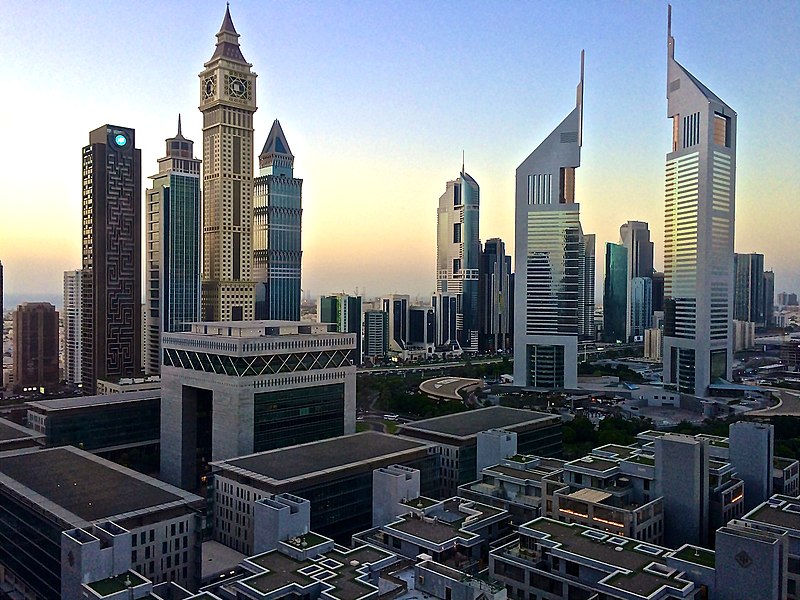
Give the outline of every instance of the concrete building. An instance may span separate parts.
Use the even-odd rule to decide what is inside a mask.
[[[457,299],[456,327],[460,346],[465,351],[477,352],[480,322],[479,305],[479,277],[481,254],[479,231],[480,188],[476,180],[466,173],[463,166],[458,178],[447,182],[445,193],[440,197],[437,212],[436,292],[455,295]]]
[[[744,483],[744,505],[746,510],[751,510],[771,497],[773,492],[774,436],[774,426],[770,424],[747,421],[741,421],[729,425],[729,458],[739,477]]]
[[[628,290],[630,279],[628,273],[628,250],[621,244],[606,243],[603,306],[603,340],[612,343],[627,341],[628,313]]]
[[[734,235],[737,114],[674,59],[675,42],[672,36],[670,15],[668,30],[667,82],[668,116],[673,122],[672,151],[667,154],[664,247],[665,282],[664,383],[676,386],[679,391],[700,396],[706,395],[708,386],[720,378],[730,380],[733,360],[730,325],[733,317],[733,257]]]
[[[335,330],[342,333],[351,333],[356,334],[356,347],[351,356],[352,363],[359,366],[363,361],[362,342],[363,338],[362,319],[362,296],[339,295],[321,296],[318,301],[317,317],[320,323],[330,323],[335,325]]]
[[[31,428],[43,436],[43,444],[48,447],[72,445],[141,472],[158,473],[159,466],[160,420],[160,390],[155,390],[37,401],[28,402],[28,422]]]
[[[519,453],[547,456],[558,456],[561,450],[561,422],[558,416],[538,412],[494,406],[403,424],[398,431],[401,435],[435,443],[440,457],[439,489],[435,496],[445,498],[455,495],[458,486],[478,479],[477,457],[478,433],[488,430],[503,430],[516,433]]]
[[[190,332],[163,335],[164,359],[162,370],[161,437],[161,477],[188,490],[197,487],[207,472],[207,463],[272,449],[349,434],[355,432],[355,367],[351,365],[350,356],[356,345],[355,334],[330,332],[327,324],[288,321],[196,322]]]
[[[0,452],[25,448],[38,448],[42,446],[44,441],[41,433],[8,420],[0,418]]]
[[[97,380],[136,376],[141,370],[142,331],[141,324],[141,153],[135,146],[135,131],[130,128],[105,125],[90,132],[89,144],[83,148],[83,167],[81,305],[81,352],[82,386],[86,394],[94,393]]]
[[[375,469],[373,473],[372,502],[372,527],[380,527],[389,523],[408,510],[408,502],[421,496],[421,474],[419,470],[401,465],[391,465],[384,468]]]
[[[436,320],[436,329],[435,340],[437,351],[445,353],[456,352],[461,352],[461,348],[458,341],[457,330],[457,323],[458,301],[456,296],[452,294],[437,293],[432,296],[432,305],[434,308]]]
[[[481,255],[479,275],[479,312],[480,316],[479,349],[483,352],[504,351],[512,347],[511,339],[513,331],[512,316],[513,312],[512,265],[511,256],[506,255],[505,244],[500,238],[493,238],[486,241]]]
[[[278,119],[273,124],[259,158],[259,174],[254,183],[254,193],[253,272],[256,283],[256,320],[300,320],[301,265],[302,261],[302,179],[295,178],[293,168],[294,158]]]
[[[577,343],[584,330],[586,306],[583,294],[594,287],[585,285],[586,246],[579,219],[579,206],[575,198],[575,170],[580,164],[580,150],[582,143],[583,99],[583,57],[580,82],[577,91],[576,106],[558,126],[519,166],[516,173],[514,352],[514,381],[516,386],[546,388],[574,388],[577,384]]]
[[[658,362],[662,361],[663,343],[663,329],[659,328],[653,328],[645,330],[644,341],[644,357],[650,360]]]
[[[363,344],[364,356],[369,358],[374,362],[377,360],[381,360],[387,356],[389,349],[389,322],[388,313],[380,310],[368,310],[364,312],[364,337]]]
[[[353,534],[371,527],[373,515],[372,510],[373,471],[393,465],[401,465],[419,470],[421,491],[425,495],[435,494],[437,483],[437,457],[432,444],[376,432],[363,432],[357,434],[270,451],[213,463],[214,540],[246,554],[253,553],[253,537],[252,502],[286,493],[308,500],[311,504],[311,530],[343,543],[348,542]]]
[[[748,321],[744,321],[734,320],[732,324],[732,344],[734,352],[753,348],[755,344],[755,335],[756,323]]]
[[[62,320],[64,332],[63,378],[68,384],[81,385],[81,272],[81,270],[64,271]]]
[[[716,546],[715,561],[716,579],[713,597],[722,600],[737,600],[741,598],[757,598],[767,600],[775,600],[797,597],[787,593],[787,559],[789,552],[787,536],[783,532],[761,531],[738,521],[734,522],[716,531]]]
[[[200,320],[201,293],[200,252],[201,212],[200,183],[200,160],[194,158],[193,143],[182,135],[180,115],[176,137],[166,139],[165,157],[158,159],[158,173],[151,176],[152,188],[146,190],[146,269],[147,277],[145,345],[145,374],[159,375],[161,363],[161,334],[188,330],[191,323]]]
[[[253,215],[253,115],[256,110],[256,75],[242,54],[229,9],[228,7],[218,34],[215,51],[200,74],[200,110],[203,115],[203,250],[202,316],[205,321],[250,321],[254,320],[255,296],[252,269],[253,250],[252,237]]]
[[[52,304],[44,302],[24,303],[18,306],[13,315],[14,345],[13,360],[13,369],[14,387],[18,389],[49,389],[58,384],[61,379],[59,365],[59,315]]]
[[[381,299],[382,310],[388,314],[389,334],[389,353],[405,358],[408,345],[408,338],[410,297],[406,295],[392,294]]]
[[[708,543],[709,523],[709,443],[705,440],[678,434],[669,434],[656,438],[655,443],[655,495],[663,498],[665,520],[667,521],[664,538],[667,546],[676,547],[688,543],[704,546]]]
[[[66,583],[90,577],[101,565],[83,561],[80,538],[65,539],[61,533],[79,528],[85,529],[110,522],[125,542],[120,560],[129,560],[134,571],[155,581],[173,581],[194,589],[199,583],[198,568],[201,538],[203,499],[80,450],[68,446],[43,450],[27,449],[0,453],[0,514],[5,527],[0,533],[0,584],[5,593],[17,593],[18,597],[61,598]]]

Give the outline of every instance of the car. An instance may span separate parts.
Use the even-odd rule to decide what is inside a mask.
[[[398,414],[388,414],[384,415],[384,417],[385,420],[394,421],[398,420],[399,416]]]

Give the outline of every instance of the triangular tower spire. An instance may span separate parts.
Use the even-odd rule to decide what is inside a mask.
[[[240,62],[249,65],[245,59],[240,49],[238,39],[240,36],[234,26],[230,12],[229,5],[227,3],[225,14],[219,31],[216,35],[217,39],[216,49],[209,62],[222,58],[236,62]]]
[[[179,112],[178,119],[178,131],[176,137],[183,137],[182,134],[181,118],[181,114]]]
[[[275,119],[259,157],[259,165],[261,169],[267,168],[273,166],[292,168],[294,157],[291,151],[287,140],[278,119]]]
[[[232,21],[229,8],[230,5],[228,1],[226,4],[226,10],[221,27],[219,33],[225,32],[234,34],[238,36],[238,35]]]

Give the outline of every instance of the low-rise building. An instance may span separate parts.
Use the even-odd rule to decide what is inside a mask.
[[[0,418],[0,452],[25,448],[40,447],[44,442],[42,434],[32,429],[26,428],[6,419]]]
[[[548,457],[560,455],[562,443],[562,424],[559,416],[540,412],[496,406],[413,422],[402,425],[398,432],[402,435],[431,442],[439,447],[440,459],[440,489],[437,496],[443,498],[455,495],[459,486],[476,480],[478,476],[477,459],[477,439],[479,433],[492,429],[501,429],[517,434],[517,453]]]
[[[100,527],[124,542],[125,553],[119,555],[131,569],[155,582],[173,581],[193,589],[198,585],[202,518],[205,502],[199,497],[76,448],[70,446],[47,449],[26,449],[0,453],[0,583],[5,591],[13,591],[23,597],[62,598],[62,584],[81,580],[85,573],[75,574],[80,544],[70,546],[70,537],[61,536],[63,532],[79,529],[92,531],[97,524],[114,523]],[[91,570],[91,561],[84,566]]]
[[[800,484],[800,463],[798,460],[779,457],[774,457],[773,462],[773,489],[776,494],[794,497],[798,496],[800,489],[797,484]]]

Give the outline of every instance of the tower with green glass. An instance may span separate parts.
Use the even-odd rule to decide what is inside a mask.
[[[627,324],[627,290],[629,278],[628,273],[628,249],[621,244],[606,243],[604,288],[603,301],[603,341],[614,343],[619,342],[627,342],[626,328]]]
[[[201,287],[200,263],[201,200],[200,195],[200,160],[194,158],[192,141],[183,137],[179,115],[177,135],[166,140],[166,155],[158,160],[159,172],[151,177],[153,188],[146,190],[146,216],[148,225],[146,232],[147,296],[146,304],[147,324],[145,339],[145,373],[159,375],[161,363],[161,333],[188,331],[190,323],[200,320]]]
[[[294,158],[278,119],[273,124],[259,158],[260,172],[254,183],[254,224],[253,243],[254,277],[256,284],[256,297],[255,314],[257,320],[287,320],[296,321],[300,319],[301,273],[302,180],[293,176]]]

